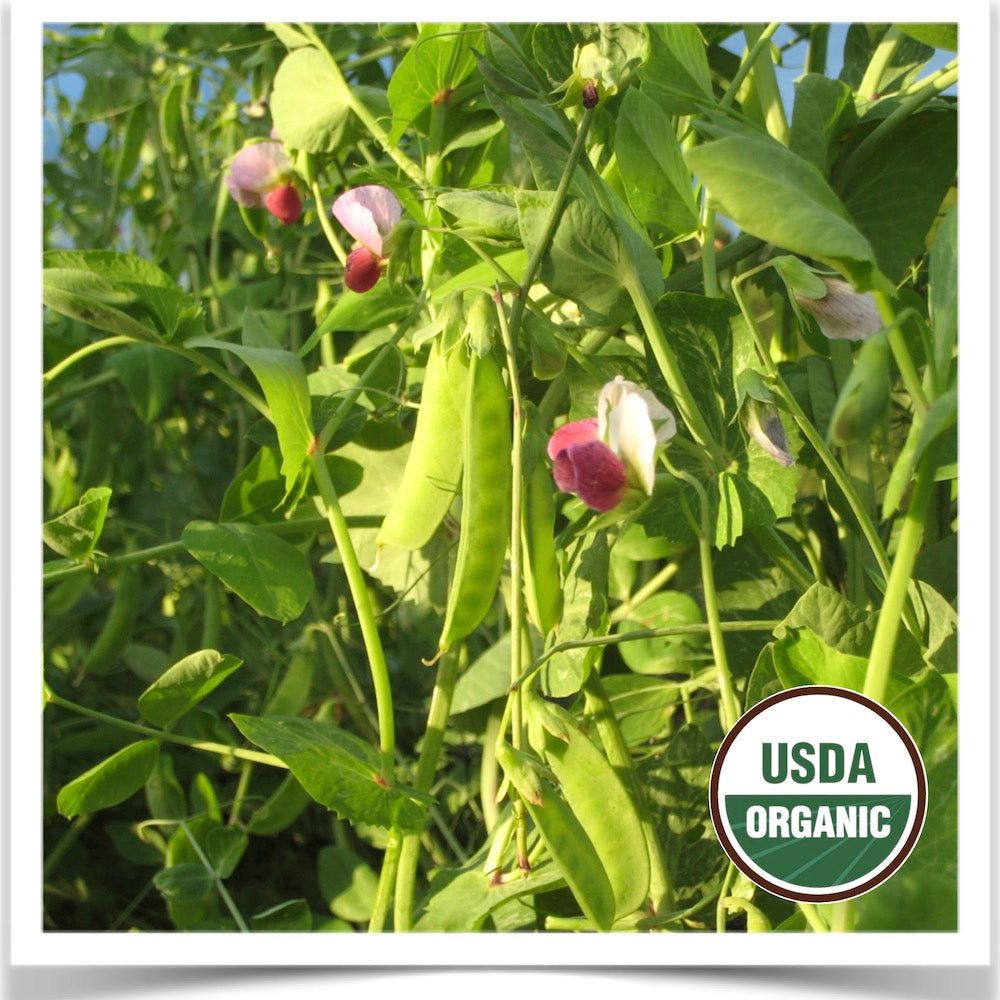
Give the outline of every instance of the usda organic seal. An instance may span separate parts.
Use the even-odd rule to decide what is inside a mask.
[[[711,811],[718,839],[734,864],[759,886],[781,897],[810,902],[831,902],[861,895],[887,879],[905,860],[918,839],[926,811],[926,776],[917,748],[903,725],[887,709],[854,691],[828,686],[807,686],[780,692],[753,706],[728,733],[718,751],[713,768],[710,793]]]

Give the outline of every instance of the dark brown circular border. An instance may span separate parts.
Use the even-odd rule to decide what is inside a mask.
[[[720,843],[730,860],[755,884],[779,897],[795,901],[818,903],[842,901],[860,896],[886,881],[906,860],[919,838],[925,820],[927,804],[927,778],[922,759],[912,738],[900,721],[882,705],[853,690],[827,685],[808,685],[781,691],[758,702],[741,717],[722,741],[714,759],[710,784],[710,809],[714,828]],[[910,756],[917,778],[917,818],[902,848],[889,866],[867,882],[848,891],[824,893],[794,893],[763,878],[744,861],[727,836],[721,817],[718,798],[720,771],[728,751],[747,724],[774,704],[793,698],[812,695],[828,695],[853,701],[873,711],[892,727],[900,737]]]

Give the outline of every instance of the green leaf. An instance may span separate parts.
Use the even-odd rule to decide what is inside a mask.
[[[407,53],[395,68],[388,86],[388,95],[393,117],[388,141],[397,144],[408,126],[415,124],[423,113],[437,101],[447,103],[447,97],[469,74],[476,66],[474,49],[482,47],[483,32],[459,23],[426,23],[421,26],[418,37]]]
[[[617,113],[614,149],[629,205],[643,224],[655,223],[678,237],[698,229],[699,219],[690,172],[684,162],[671,119],[657,104],[638,90],[631,88],[626,93]]]
[[[183,375],[191,371],[191,362],[151,344],[136,344],[117,351],[108,363],[124,387],[132,407],[143,422],[149,424],[154,422],[173,398],[178,383]]]
[[[307,932],[312,930],[312,916],[307,899],[293,899],[276,905],[250,917],[251,929],[256,932]]]
[[[370,745],[351,733],[314,720],[275,716],[263,718],[234,714],[229,717],[248,740],[282,760],[312,798],[350,822],[415,830],[421,827],[424,812],[405,787],[397,785],[385,788],[379,755]]]
[[[856,116],[853,93],[843,82],[830,79],[818,73],[808,73],[795,81],[795,97],[790,134],[789,149],[817,167],[823,175],[827,176],[837,148],[836,141],[841,133],[855,124]]]
[[[509,189],[487,190],[469,190],[458,189],[440,192],[436,199],[438,207],[454,217],[463,232],[503,239],[519,239],[518,216],[514,192]]]
[[[87,771],[66,785],[59,791],[56,802],[59,813],[69,819],[81,814],[88,814],[123,802],[141,789],[155,766],[159,753],[159,742],[153,738],[130,744]]]
[[[112,492],[108,487],[94,487],[83,493],[78,504],[56,518],[44,523],[42,527],[42,536],[45,544],[62,556],[77,560],[84,560],[90,557],[102,532]]]
[[[294,352],[234,344],[209,338],[199,338],[189,342],[188,346],[216,348],[231,352],[245,362],[254,374],[263,391],[277,435],[282,457],[281,471],[286,480],[286,496],[291,492],[313,441],[310,394],[304,367],[300,358]],[[253,314],[247,312],[244,321]]]
[[[505,633],[497,642],[478,657],[459,677],[452,697],[450,709],[452,716],[489,703],[504,696],[510,684],[510,633]]]
[[[270,109],[275,129],[283,141],[295,149],[318,154],[335,152],[341,143],[349,117],[349,94],[344,80],[327,55],[314,48],[303,46],[292,51],[284,58],[275,75],[270,102]]]
[[[202,308],[161,269],[139,257],[110,251],[88,250],[84,251],[47,251],[43,256],[43,301],[52,308],[111,333],[122,334],[142,340],[186,339],[204,332]]]
[[[873,82],[873,93],[858,94],[859,99],[866,101],[874,99],[877,95],[897,91],[914,82],[921,68],[934,54],[933,48],[912,36],[904,35],[893,48],[879,79]],[[874,23],[855,23],[850,26],[844,45],[843,67],[839,78],[854,89],[858,89],[877,49],[891,25]]]
[[[181,822],[168,844],[167,861],[169,865],[180,865],[195,861],[203,865],[202,854],[210,867],[213,874],[221,879],[229,878],[234,872],[245,853],[250,841],[245,831],[236,826],[224,825],[219,821],[208,816],[202,816]],[[196,850],[195,843],[200,850]]]
[[[280,456],[275,449],[262,447],[226,489],[220,508],[219,521],[234,521],[262,514],[268,515],[280,506],[284,492],[284,485],[280,475]],[[271,516],[266,516],[265,520],[272,520]]]
[[[221,654],[214,650],[201,650],[182,659],[172,666],[139,696],[137,703],[140,713],[146,720],[161,727],[168,728],[215,689],[231,674],[242,665],[243,661],[231,655]]]
[[[935,48],[958,53],[958,25],[945,23],[898,23],[894,25],[918,41]]]
[[[381,281],[363,295],[345,288],[315,331],[298,350],[299,357],[304,357],[318,344],[324,332],[363,332],[389,325],[405,317],[413,307],[413,297],[392,291],[388,282]]]
[[[648,746],[650,742],[667,730],[676,707],[682,698],[677,683],[663,680],[657,677],[632,674],[611,674],[601,680],[626,744],[633,747]],[[633,644],[624,644],[623,650]]]
[[[845,208],[814,165],[765,135],[753,133],[730,134],[686,151],[685,158],[690,168],[702,180],[725,213],[744,231],[790,251],[819,260],[841,271],[863,290],[876,284],[875,256],[870,244],[853,223]]]
[[[957,160],[957,114],[950,111],[928,111],[909,118],[900,125],[848,175],[837,178],[837,188],[847,210],[874,250],[882,271],[894,281],[899,280],[912,259],[924,252],[926,237],[936,217],[946,193],[955,180]]]
[[[705,635],[694,634],[652,639],[638,639],[623,643],[618,647],[627,666],[636,674],[653,674],[690,673],[704,659]],[[621,622],[616,631],[620,635],[641,630],[666,628],[698,624],[704,620],[699,606],[688,594],[677,591],[664,591],[647,599],[632,609],[628,618]]]
[[[185,527],[181,540],[189,553],[259,613],[283,623],[293,620],[301,614],[313,590],[314,582],[308,559],[294,546],[264,529],[241,523],[215,524],[205,521],[193,521]]]
[[[377,891],[378,878],[372,869],[363,859],[350,849],[333,846],[328,846],[321,849],[317,857],[318,877],[320,892],[331,913],[344,920],[356,923],[367,923],[371,916]]]
[[[720,549],[734,544],[744,532],[744,512],[736,475],[730,469],[723,469],[717,478],[718,502],[715,531],[714,546]]]
[[[577,640],[607,634],[608,624],[607,587],[609,560],[609,550],[605,530],[577,538],[567,556],[567,566],[564,575],[564,599],[562,620],[558,626],[559,641]],[[564,697],[578,692],[601,654],[601,647],[583,647],[558,653],[547,661],[541,672],[542,691],[552,697]]]
[[[705,44],[698,26],[690,23],[659,23],[650,25],[650,53],[648,61],[641,74],[644,87],[668,115],[685,115],[713,107],[715,102]]]

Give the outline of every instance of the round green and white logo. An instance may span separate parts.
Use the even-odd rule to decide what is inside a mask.
[[[918,750],[904,726],[883,706],[851,690],[830,686],[806,686],[777,693],[751,708],[726,736],[716,756],[711,777],[710,804],[716,833],[729,858],[756,884],[779,897],[810,902],[830,902],[859,896],[880,884],[902,865],[917,841],[924,820],[927,797],[926,775]]]

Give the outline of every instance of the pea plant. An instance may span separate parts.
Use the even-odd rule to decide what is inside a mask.
[[[956,928],[957,528],[956,27],[947,24],[287,24],[49,25],[45,33],[44,306],[44,925],[56,930],[806,932]],[[886,884],[848,903],[800,905],[758,889],[729,863],[713,832],[706,789],[715,749],[744,712],[770,694],[806,683],[854,688],[886,706],[905,724],[922,752],[930,789],[926,824],[913,855]]]

